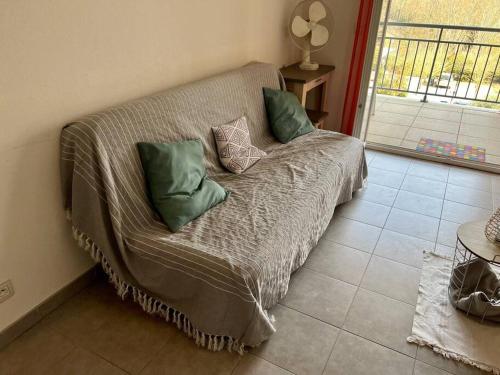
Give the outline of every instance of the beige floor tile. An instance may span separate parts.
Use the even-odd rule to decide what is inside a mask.
[[[409,128],[408,126],[402,126],[395,124],[391,124],[374,121],[371,121],[368,130],[368,134],[370,134],[388,137],[402,139],[405,135]]]
[[[342,281],[355,285],[359,285],[362,277],[370,258],[368,253],[349,247],[325,240],[321,240],[309,256],[304,266],[313,270]]]
[[[375,247],[377,241],[381,230],[381,228],[356,221],[336,216],[331,222],[323,237],[326,240],[332,241],[353,248],[371,253]]]
[[[408,115],[417,115],[419,111],[421,106],[411,106],[403,104],[391,102],[386,102],[382,104],[378,110],[379,111]]]
[[[410,126],[414,120],[414,116],[412,115],[393,113],[389,112],[377,111],[374,116],[371,117],[371,121],[382,122],[382,123],[393,124],[403,126]]]
[[[74,344],[60,334],[53,331],[46,326],[38,324],[18,338],[8,346],[0,350],[0,374],[7,374],[11,375],[24,374],[28,375],[33,374],[41,374],[45,373],[52,367],[63,360],[74,348]]]
[[[482,126],[478,126],[476,125],[463,123],[460,127],[460,134],[463,135],[472,137],[489,139],[493,140],[500,141],[500,127],[499,129],[500,121],[499,117],[499,121],[496,127]]]
[[[91,287],[56,310],[46,319],[46,324],[69,338],[85,349],[93,352],[119,367],[131,373],[138,373],[171,338],[177,333],[177,329],[171,324],[166,323],[163,319],[157,318],[143,312],[139,306],[129,301],[123,301],[114,294],[114,288],[109,284],[102,282]]]
[[[449,184],[448,183],[446,191],[445,199],[452,201],[486,209],[493,209],[493,204],[492,193],[475,189],[472,189],[455,185]]]
[[[213,352],[196,346],[193,340],[188,338],[182,332],[177,331],[175,336],[170,340],[163,347],[141,372],[141,375],[168,375],[172,374],[179,375],[230,375],[241,358],[237,353],[225,351]],[[129,354],[134,357],[133,353]]]
[[[456,122],[460,122],[462,117],[462,113],[460,112],[451,111],[434,108],[429,108],[424,106],[419,113],[419,116],[434,119],[438,119],[451,121]]]
[[[380,238],[374,251],[374,254],[406,264],[414,267],[421,268],[423,259],[423,251],[430,251],[435,247],[433,242],[410,236],[384,229],[381,234]]]
[[[412,141],[420,141],[421,138],[428,138],[439,141],[446,142],[450,142],[457,143],[457,134],[448,133],[437,131],[412,127],[411,127],[406,135],[405,140]]]
[[[459,134],[460,122],[455,122],[444,120],[428,118],[429,117],[422,117],[418,116],[415,120],[412,127],[416,128],[432,130],[448,133]]]
[[[497,156],[486,153],[485,161],[488,163],[499,165],[500,165],[500,156]]]
[[[383,227],[390,211],[390,207],[376,203],[375,203],[364,200],[355,199],[347,202],[336,208],[336,215],[346,218],[351,219],[379,227]]]
[[[408,170],[406,174],[410,175],[438,181],[445,182],[448,180],[448,176],[450,169],[449,167],[443,164],[418,160],[413,161]]]
[[[417,360],[415,364],[414,373],[414,375],[449,375],[451,374],[445,371],[429,365]]]
[[[394,188],[399,189],[404,179],[404,174],[385,170],[376,168],[370,166],[368,174],[368,182],[380,185]]]
[[[269,362],[248,353],[243,356],[232,374],[233,375],[294,375],[288,371]]]
[[[323,374],[325,375],[411,375],[413,370],[413,359],[407,356],[350,333],[342,330]]]
[[[127,373],[96,355],[88,351],[81,348],[76,348],[66,357],[59,363],[53,366],[47,373],[51,375],[69,375],[67,374],[76,375],[126,375]]]
[[[353,298],[356,292],[357,287],[342,281],[334,279],[306,268],[303,268],[295,273],[292,277],[287,294],[280,303],[288,307],[320,320],[338,327],[342,326]]]
[[[457,235],[457,230],[460,224],[444,220],[441,220],[439,230],[438,236],[437,243],[443,245],[450,247],[454,247],[456,245]]]
[[[473,106],[464,108],[463,113],[466,114],[476,115],[485,116],[493,118],[498,118],[499,115],[500,117],[500,110],[495,110],[487,108],[477,107],[471,107]]]
[[[383,136],[378,135],[369,133],[367,136],[366,141],[384,145],[395,146],[399,146],[402,140],[401,138],[395,138]]]
[[[129,308],[130,313],[123,313],[101,327],[97,333],[87,336],[80,343],[81,346],[98,354],[109,361],[130,373],[135,374],[139,372],[154,356],[163,346],[171,340],[173,336],[180,334],[172,324],[167,324],[164,320],[153,317],[139,310],[133,311]],[[190,342],[194,347],[194,341]]]
[[[435,249],[434,252],[444,257],[450,258],[450,259],[454,257],[455,247],[455,245],[452,247],[436,243]]]
[[[500,122],[500,114],[496,113],[492,114],[490,113],[486,115],[484,114],[473,114],[467,112],[463,114],[462,121],[464,123],[470,124],[478,126],[486,126],[497,127]]]
[[[368,183],[364,188],[360,190],[355,193],[355,198],[388,206],[392,206],[399,190],[392,188],[372,183]]]
[[[376,292],[409,304],[416,305],[418,289],[420,278],[420,269],[391,260],[374,255],[371,259],[360,286],[365,289]]]
[[[394,207],[404,210],[421,214],[438,218],[440,219],[443,202],[443,200],[439,198],[435,198],[427,195],[419,194],[407,191],[400,190],[394,204]]]
[[[272,363],[288,370],[298,375],[312,375],[321,374],[338,335],[339,330],[334,327],[286,307],[279,305],[271,310],[276,319],[276,326],[277,330],[270,339],[257,348],[252,349],[252,353]]]
[[[421,107],[423,103],[420,100],[416,99],[403,97],[389,96],[384,96],[385,102],[400,104],[404,105],[411,106]],[[377,100],[382,97],[381,95],[377,95]]]
[[[406,172],[412,161],[412,159],[396,155],[377,155],[371,164],[371,167],[394,172],[401,173],[406,173]]]
[[[466,168],[456,167],[451,167],[450,170],[448,182],[450,184],[464,187],[486,191],[492,191],[492,183],[493,175],[489,173],[474,170]]]
[[[492,211],[459,203],[445,200],[443,206],[442,219],[458,223],[464,223],[469,221],[482,220],[487,220],[491,215]]]
[[[463,107],[457,105],[445,103],[428,102],[423,104],[423,108],[433,109],[437,110],[455,112],[459,113],[463,112]]]
[[[386,222],[385,228],[396,232],[416,237],[430,241],[435,241],[437,236],[439,221],[440,219],[420,214],[393,208]]]
[[[439,181],[434,180],[410,175],[406,175],[406,176],[401,187],[402,190],[425,195],[436,198],[443,199],[446,191],[446,183]]]
[[[401,147],[412,150],[416,150],[416,148],[418,144],[419,143],[415,141],[403,140],[400,145],[400,147]]]
[[[354,300],[345,322],[344,329],[369,340],[373,341],[404,354],[414,357],[417,349],[416,345],[409,344],[405,339],[410,335],[412,326],[415,307],[409,304],[404,303],[371,291],[365,290],[360,288]]]

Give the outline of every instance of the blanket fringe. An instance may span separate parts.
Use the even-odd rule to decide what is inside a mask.
[[[420,346],[429,346],[435,352],[441,355],[446,358],[454,360],[480,369],[481,370],[489,372],[495,375],[500,375],[500,369],[489,366],[480,362],[474,361],[464,356],[447,350],[439,346],[421,338],[414,335],[407,338],[408,342],[416,344]]]
[[[194,327],[186,315],[176,310],[160,300],[151,296],[139,289],[128,284],[119,278],[117,274],[112,269],[99,247],[84,233],[73,226],[73,236],[80,247],[87,251],[96,263],[100,263],[104,271],[108,276],[110,281],[115,287],[119,296],[124,299],[130,294],[134,302],[138,303],[144,311],[152,315],[158,315],[165,319],[166,322],[171,322],[176,325],[179,330],[183,331],[186,335],[194,340],[197,346],[203,347],[211,351],[220,351],[225,348],[230,352],[236,352],[243,356],[245,344],[236,339],[226,336],[214,335],[203,332]]]

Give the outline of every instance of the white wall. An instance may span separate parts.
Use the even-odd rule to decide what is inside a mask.
[[[328,102],[328,111],[331,115],[328,117],[327,128],[339,131],[341,124],[345,92],[347,84],[353,43],[355,33],[360,0],[322,0],[327,3],[334,17],[334,26],[333,35],[327,46],[313,55],[313,59],[322,63],[336,66],[329,91]]]
[[[62,209],[59,181],[58,158],[58,138],[61,127],[73,119],[123,101],[149,94],[164,88],[236,67],[253,60],[273,62],[279,65],[293,63],[299,54],[288,39],[286,23],[296,0],[70,0],[0,0],[0,177],[0,282],[12,278],[16,295],[0,305],[0,331],[91,267],[90,258],[74,244]]]

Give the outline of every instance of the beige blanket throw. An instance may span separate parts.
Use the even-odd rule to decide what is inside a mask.
[[[284,145],[277,142],[269,131],[262,93],[262,87],[280,88],[280,76],[276,67],[268,64],[252,64],[243,68],[131,102],[79,120],[65,127],[61,136],[61,163],[64,203],[72,222],[74,234],[80,244],[101,264],[122,297],[130,296],[148,312],[172,321],[198,344],[211,350],[227,349],[242,352],[245,345],[254,346],[269,338],[275,330],[272,319],[266,312],[286,294],[291,272],[301,266],[329,223],[336,205],[352,198],[353,191],[361,188],[366,172],[363,145],[359,140],[333,132],[315,131]],[[231,192],[230,197],[176,233],[171,233],[155,214],[147,198],[144,177],[136,146],[136,142],[170,142],[197,138],[203,141],[207,174]],[[269,154],[241,175],[229,174],[219,163],[211,127],[227,123],[243,116],[247,117],[252,143]]]
[[[448,283],[451,272],[452,260],[433,253],[425,253],[418,298],[411,336],[407,340],[420,345],[428,345],[436,352],[445,356],[496,374],[500,374],[500,325],[496,323],[480,322],[476,319],[469,317],[464,313],[454,308],[448,298]]]

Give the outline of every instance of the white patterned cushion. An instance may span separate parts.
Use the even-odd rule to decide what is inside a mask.
[[[239,174],[243,172],[262,158],[266,153],[251,144],[250,136],[248,130],[246,117],[244,116],[228,124],[215,127],[211,127],[213,132],[217,146],[219,158],[223,166],[230,171],[234,173]]]

